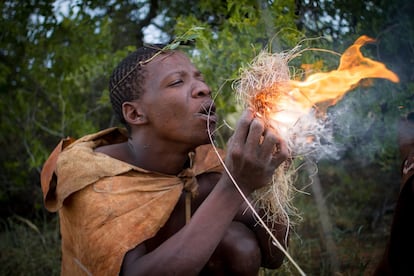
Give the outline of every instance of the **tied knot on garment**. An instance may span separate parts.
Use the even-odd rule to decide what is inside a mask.
[[[198,193],[198,185],[193,166],[195,154],[194,152],[190,152],[189,155],[189,168],[184,169],[178,176],[180,178],[184,185],[183,184],[183,189],[186,193],[185,198],[185,219],[187,225],[190,222],[192,210],[191,212],[191,199],[195,197]]]
[[[198,194],[198,183],[195,174],[193,166],[195,153],[190,151],[189,156],[189,160],[190,164],[189,168],[184,169],[178,176],[181,180],[183,183],[183,190],[188,193],[190,193],[193,198]]]

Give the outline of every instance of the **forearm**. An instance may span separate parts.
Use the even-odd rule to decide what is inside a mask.
[[[145,255],[137,257],[124,271],[126,275],[163,275],[167,274],[184,275],[196,275],[204,267],[228,228],[243,201],[232,183],[226,177],[222,177],[208,197],[196,211],[188,224],[153,251]]]

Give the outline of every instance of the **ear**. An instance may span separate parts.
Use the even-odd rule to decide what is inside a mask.
[[[147,120],[145,115],[142,109],[139,101],[135,101],[133,102],[125,102],[122,104],[122,108],[123,116],[126,122],[131,125],[141,125],[147,123]]]

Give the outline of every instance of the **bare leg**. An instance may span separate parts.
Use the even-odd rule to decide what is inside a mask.
[[[222,240],[216,249],[207,265],[203,270],[200,275],[247,275],[245,276],[257,275],[261,265],[261,253],[255,234],[250,229],[240,222],[233,222]]]

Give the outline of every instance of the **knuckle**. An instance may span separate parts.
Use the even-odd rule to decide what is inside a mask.
[[[240,127],[244,127],[248,126],[251,122],[252,121],[251,118],[244,116],[239,120],[239,125]]]
[[[255,131],[263,131],[264,129],[264,123],[261,119],[257,118],[255,118],[251,123],[251,129]]]

